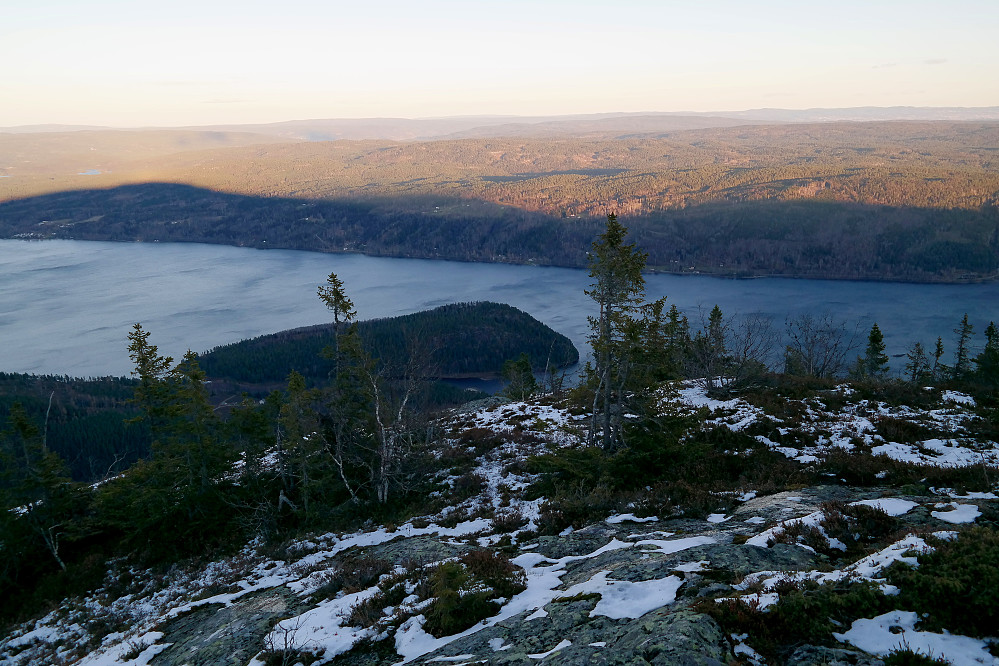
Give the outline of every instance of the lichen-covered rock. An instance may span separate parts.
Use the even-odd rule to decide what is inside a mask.
[[[815,554],[794,545],[779,543],[767,548],[746,545],[724,544],[714,544],[692,548],[681,553],[686,561],[694,561],[707,560],[711,569],[725,571],[737,575],[744,575],[755,571],[770,570],[780,570],[795,571],[806,570],[814,567]]]
[[[809,645],[805,645],[796,649],[786,661],[786,666],[814,666],[818,664],[825,666],[883,666],[884,662],[880,659],[859,651],[853,650]]]
[[[551,602],[545,608],[547,615],[528,620],[526,614],[511,618],[497,625],[460,639],[412,663],[430,665],[465,654],[469,661],[484,660],[491,664],[537,664],[542,654],[546,665],[571,666],[582,664],[610,664],[716,666],[724,664],[729,649],[727,640],[713,619],[684,607],[667,606],[648,613],[640,618],[615,620],[602,616],[591,617],[589,613],[596,606],[596,599]]]
[[[724,664],[728,653],[728,642],[717,623],[709,617],[687,609],[661,608],[642,617],[609,648],[623,655],[641,656],[650,664],[667,666],[714,666]]]
[[[166,622],[157,629],[165,634],[159,642],[172,644],[151,660],[151,666],[243,666],[263,648],[264,639],[276,620],[296,613],[300,603],[287,588],[275,588],[261,593],[244,597],[227,606],[212,604],[199,607]]]
[[[399,643],[410,655],[441,646],[410,661],[414,664],[469,663],[563,666],[588,664],[713,666],[739,661],[732,651],[734,626],[722,626],[696,608],[714,608],[711,597],[736,597],[752,592],[734,585],[748,576],[750,583],[774,572],[828,571],[831,563],[843,569],[847,566],[798,544],[776,543],[768,547],[749,545],[745,541],[781,521],[819,511],[824,502],[901,497],[890,490],[823,486],[751,499],[730,514],[707,521],[688,518],[635,522],[603,521],[582,529],[506,547],[502,550],[526,569],[527,590],[517,603],[517,614],[495,624],[489,618],[450,642]],[[400,663],[395,633],[406,620],[425,612],[430,601],[425,577],[434,564],[457,558],[488,543],[474,533],[414,535],[383,530],[355,535],[353,545],[337,549],[344,536],[325,539],[305,566],[254,555],[224,581],[229,590],[244,575],[243,589],[257,590],[240,598],[229,597],[229,605],[209,604],[164,622],[165,610],[141,629],[163,633],[150,648],[162,650],[151,661],[152,666],[245,666],[267,646],[266,638],[274,624],[320,607],[332,609],[318,624],[351,639],[331,664],[349,666],[373,666]],[[855,649],[799,645],[785,661],[789,665],[883,666],[883,661]],[[367,559],[381,560],[374,569],[387,572],[391,565],[418,564],[385,580],[379,594],[373,577],[315,597],[309,593],[339,569]],[[57,663],[59,646],[20,645],[0,642],[0,657],[23,654],[14,664]],[[917,504],[898,518],[899,526],[914,528],[940,523],[929,515],[938,500],[904,495]],[[348,619],[359,599],[377,600],[360,619]],[[193,583],[169,607],[175,610],[200,591]],[[373,621],[368,631],[347,623]],[[593,613],[601,603],[601,613],[614,606],[613,617]],[[669,585],[645,584],[669,579]],[[983,513],[993,504],[981,501]]]
[[[376,546],[365,549],[367,555],[399,564],[409,561],[416,562],[434,562],[458,556],[471,549],[471,546],[465,545],[443,540],[439,537],[427,535],[407,538],[401,538]]]
[[[553,559],[557,559],[569,556],[578,556],[593,552],[610,541],[618,535],[618,530],[607,525],[594,525],[559,536],[544,536],[537,539],[537,546],[533,551]]]

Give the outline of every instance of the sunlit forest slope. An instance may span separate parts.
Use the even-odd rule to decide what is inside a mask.
[[[650,132],[634,121],[635,131],[601,130],[596,122],[581,136],[549,135],[400,142],[383,140],[262,143],[274,136],[231,133],[225,146],[117,160],[112,172],[28,173],[8,168],[0,184],[0,237],[193,241],[384,255],[583,266],[589,240],[608,211],[619,214],[650,254],[649,268],[678,272],[937,281],[993,278],[999,265],[999,122],[920,121],[753,125]],[[258,145],[239,144],[259,135]]]

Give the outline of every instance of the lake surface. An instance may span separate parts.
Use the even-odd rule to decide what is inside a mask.
[[[446,303],[487,300],[510,303],[570,337],[585,355],[588,315],[595,313],[592,301],[582,293],[590,281],[584,270],[324,254],[285,250],[261,250],[212,245],[0,240],[0,371],[79,376],[127,375],[132,367],[127,354],[127,335],[133,324],[140,321],[162,353],[178,358],[189,348],[198,351],[267,333],[331,320],[315,292],[331,271],[341,278],[361,318],[387,317],[432,308]],[[647,290],[649,301],[666,295],[696,323],[717,303],[727,317],[757,313],[770,317],[782,331],[785,319],[805,313],[832,315],[858,329],[861,345],[875,320],[884,333],[889,354],[901,354],[916,340],[931,348],[938,335],[943,337],[949,362],[955,337],[952,331],[967,312],[979,342],[989,320],[999,320],[999,284],[939,285],[775,279],[735,280],[695,276],[648,275]],[[901,369],[905,359],[892,359],[893,368]]]

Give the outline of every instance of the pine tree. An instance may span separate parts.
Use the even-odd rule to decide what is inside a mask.
[[[971,372],[970,361],[970,350],[969,346],[971,337],[974,333],[972,325],[969,323],[967,313],[964,314],[960,326],[953,331],[959,336],[955,353],[955,358],[952,370],[952,378],[959,380],[964,379]]]
[[[709,387],[713,387],[717,384],[721,384],[728,365],[728,355],[726,347],[726,327],[722,312],[716,304],[709,314],[708,321],[702,331],[698,331],[690,348],[691,359],[694,365],[695,376],[704,377]]]
[[[993,391],[999,387],[999,330],[991,320],[985,332],[986,342],[984,349],[974,360],[976,367],[975,380]]]
[[[946,368],[941,362],[944,352],[942,337],[938,337],[935,344],[933,356],[934,358],[931,370],[931,376],[934,381],[939,381],[946,373]]]
[[[911,382],[915,383],[920,382],[931,376],[931,368],[929,360],[921,343],[916,341],[911,348],[907,351],[906,356],[908,362],[905,367],[906,376]]]
[[[882,377],[887,374],[889,358],[885,353],[885,347],[883,335],[878,325],[874,323],[869,333],[864,355],[857,360],[856,374],[863,377],[876,378]]]
[[[135,367],[131,374],[138,379],[139,384],[135,387],[132,401],[141,411],[148,422],[154,438],[160,435],[165,427],[168,419],[168,407],[170,388],[167,381],[173,361],[172,357],[160,355],[157,346],[149,343],[150,333],[142,328],[141,323],[136,323],[128,335],[129,343],[128,351]]]
[[[610,450],[622,443],[621,423],[623,416],[624,393],[629,371],[628,336],[634,337],[634,313],[641,303],[645,286],[642,274],[648,255],[623,241],[628,230],[618,222],[616,216],[612,214],[607,217],[606,230],[593,242],[589,260],[589,276],[594,280],[586,292],[599,306],[599,316],[589,318],[591,330],[590,340],[596,364],[591,373],[595,389],[589,440],[591,444],[595,443],[598,426],[602,432],[601,445],[604,450]]]
[[[508,383],[502,394],[514,400],[524,400],[537,391],[537,384],[528,354],[524,351],[518,358],[505,361],[503,365],[502,376]]]

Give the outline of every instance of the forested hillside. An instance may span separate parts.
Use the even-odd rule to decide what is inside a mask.
[[[65,460],[73,480],[94,481],[125,469],[141,457],[148,455],[150,436],[148,428],[140,423],[127,423],[128,419],[137,416],[138,410],[130,403],[136,383],[133,379],[110,377],[91,379],[29,375],[0,372],[0,424],[8,424],[14,403],[19,404],[32,422],[43,425],[48,448]]]
[[[15,175],[0,182],[0,237],[189,241],[385,255],[584,266],[589,242],[607,212],[618,213],[649,253],[650,269],[725,274],[944,281],[993,278],[999,265],[999,123],[937,121],[741,126],[659,132],[589,132],[586,136],[449,139],[423,142],[345,141],[262,145],[175,153],[123,164],[113,173],[90,176]]]

